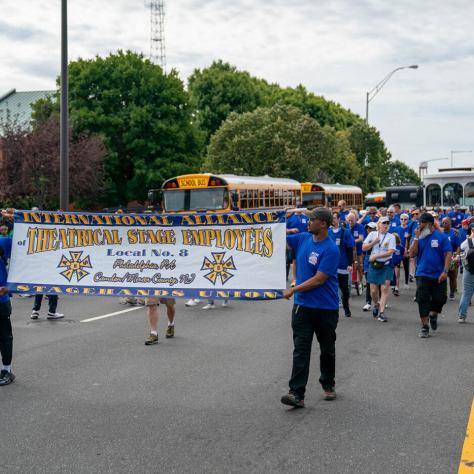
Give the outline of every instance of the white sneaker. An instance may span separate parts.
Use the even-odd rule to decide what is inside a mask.
[[[206,310],[215,309],[215,305],[213,304],[207,304],[201,309]]]
[[[458,319],[458,323],[466,323],[466,318],[461,316],[459,316]]]
[[[186,307],[196,306],[200,301],[199,299],[189,299],[185,304]]]
[[[367,303],[362,307],[364,308],[362,308],[364,312],[372,310],[371,309],[371,304]]]
[[[405,289],[409,289],[410,288],[408,284],[403,284],[403,288]]]
[[[22,294],[18,294],[18,297],[23,298],[28,298],[33,296],[31,294],[21,293]]]
[[[64,318],[64,314],[59,313],[55,312],[57,313],[48,312],[47,317],[48,320],[55,320]]]
[[[39,315],[39,311],[33,310],[31,314],[30,319],[34,320],[38,319]]]
[[[225,301],[223,301],[222,306],[224,308],[228,307],[230,305]]]

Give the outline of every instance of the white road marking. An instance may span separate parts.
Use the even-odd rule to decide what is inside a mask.
[[[87,323],[85,322],[90,322],[107,318],[122,314],[140,309],[143,309],[143,306],[140,306],[136,307],[130,308],[123,310],[103,315],[82,320],[79,322]]]

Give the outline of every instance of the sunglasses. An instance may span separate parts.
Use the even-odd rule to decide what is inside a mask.
[[[382,225],[387,225],[390,223],[386,222],[381,222]]]
[[[405,218],[402,218],[399,220],[403,221],[407,221],[409,219]]]

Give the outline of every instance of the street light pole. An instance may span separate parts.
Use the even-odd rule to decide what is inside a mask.
[[[403,66],[397,68],[392,71],[386,76],[370,91],[366,93],[366,116],[365,120],[368,125],[369,109],[369,104],[371,100],[375,97],[394,74],[398,71],[404,69],[417,69],[419,65],[411,65],[407,66]]]
[[[472,150],[451,150],[450,154],[451,160],[451,168],[453,168],[453,156],[454,154],[465,153],[472,153]]]
[[[61,71],[60,114],[60,208],[66,212],[69,208],[69,148],[68,111],[68,49],[67,26],[67,0],[61,0]]]

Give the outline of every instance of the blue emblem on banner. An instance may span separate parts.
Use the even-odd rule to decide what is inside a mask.
[[[225,252],[211,252],[212,260],[207,257],[205,257],[202,265],[201,270],[211,270],[204,277],[208,280],[214,285],[216,284],[217,278],[220,278],[222,284],[225,284],[228,280],[234,276],[234,275],[229,272],[229,270],[237,270],[234,263],[232,256],[224,261]]]
[[[92,268],[89,255],[85,257],[81,260],[82,251],[78,252],[70,251],[70,259],[63,255],[62,256],[57,268],[65,268],[67,269],[60,273],[62,275],[70,282],[75,275],[78,282],[90,273],[83,269],[86,268]]]

